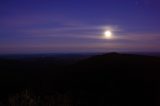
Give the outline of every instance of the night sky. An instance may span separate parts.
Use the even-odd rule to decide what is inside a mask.
[[[140,52],[160,52],[160,0],[0,0],[0,54],[11,53],[57,53],[80,52],[118,52],[125,51],[129,52],[133,51]],[[113,39],[106,39],[102,37],[105,30],[112,31],[113,35]]]

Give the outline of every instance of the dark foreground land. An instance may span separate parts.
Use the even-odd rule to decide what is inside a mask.
[[[112,53],[108,53],[110,54],[99,55],[88,57],[83,56],[80,58],[73,58],[75,57],[57,59],[49,56],[45,57],[37,57],[17,58],[19,59],[11,58],[1,58],[0,61],[0,106],[64,106],[160,106],[160,57],[137,55],[122,54]]]

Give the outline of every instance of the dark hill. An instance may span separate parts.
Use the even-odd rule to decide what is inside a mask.
[[[106,65],[110,64],[111,65],[118,64],[116,65],[121,64],[130,64],[135,65],[133,64],[137,65],[142,64],[140,65],[147,64],[156,65],[160,63],[160,59],[159,57],[149,56],[140,55],[128,54],[122,54],[115,53],[111,53],[107,54],[94,56],[90,58],[84,60],[77,63],[76,65],[81,65],[79,66],[85,65],[87,66],[88,65],[90,66],[87,67],[91,67],[92,66],[89,65],[94,65],[93,67],[97,67],[97,65]]]
[[[57,101],[57,95],[62,94],[69,95],[72,99],[71,106],[122,106],[120,105],[127,106],[156,106],[160,105],[160,71],[160,59],[159,57],[139,55],[127,54],[110,53],[108,54],[98,55],[85,59],[81,59],[77,62],[73,64],[63,64],[67,62],[63,62],[57,65],[57,59],[46,57],[48,58],[36,58],[24,60],[4,60],[0,62],[1,74],[0,83],[1,81],[1,89],[0,87],[1,98],[5,99],[6,95],[14,94],[14,91],[18,92],[21,87],[26,88],[31,88],[35,94],[40,95],[55,95]]]
[[[159,57],[149,56],[140,55],[128,54],[108,53],[110,54],[99,55],[95,56],[92,57],[78,62],[72,67],[76,68],[74,69],[80,72],[105,72],[103,73],[111,72],[115,75],[116,73],[120,74],[118,76],[122,74],[123,72],[123,76],[126,75],[131,75],[132,73],[132,76],[135,75],[134,77],[151,77],[155,79],[155,78],[159,78],[160,70],[160,59]],[[147,75],[149,76],[144,76]]]
[[[89,99],[97,101],[95,103],[99,101],[104,102],[105,105],[114,103],[120,105],[124,105],[129,106],[136,105],[140,106],[141,105],[147,105],[152,106],[159,103],[159,95],[160,89],[159,91],[160,84],[159,79],[160,81],[160,58],[152,56],[135,55],[131,54],[127,54],[109,53],[111,54],[98,55],[81,61],[73,65],[70,69],[65,75],[66,82],[64,83],[68,86],[72,86],[72,89],[77,89],[77,91],[79,91],[83,90],[86,94]],[[93,97],[88,97],[89,95]]]

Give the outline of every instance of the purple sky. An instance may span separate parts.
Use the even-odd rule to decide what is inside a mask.
[[[118,52],[123,51],[133,51],[140,52],[144,51],[151,52],[160,52],[160,1],[158,0],[0,0],[0,54],[11,53],[47,53],[64,52],[62,53],[71,52],[109,52],[114,51]],[[102,39],[103,32],[110,29],[112,30],[115,38],[113,39]]]

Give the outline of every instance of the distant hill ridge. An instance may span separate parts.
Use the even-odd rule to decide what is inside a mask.
[[[74,64],[72,67],[75,73],[76,72],[82,73],[85,72],[91,73],[95,72],[95,74],[102,73],[100,74],[105,74],[105,75],[109,73],[113,75],[114,76],[133,77],[150,78],[155,79],[159,79],[160,73],[160,59],[159,57],[151,56],[140,55],[128,54],[112,53],[108,53],[106,54],[98,55],[85,59]]]
[[[160,57],[152,56],[139,55],[131,54],[122,54],[114,52],[113,53],[109,53],[100,55],[93,56],[87,59],[81,61],[76,64],[82,64],[87,63],[85,64],[98,63],[110,63],[115,62],[113,63],[120,62],[120,63],[125,62],[129,64],[130,63],[134,64],[132,63],[138,64],[136,63],[141,63],[143,64],[148,63],[152,64],[153,62],[153,64],[158,63],[160,62]]]

